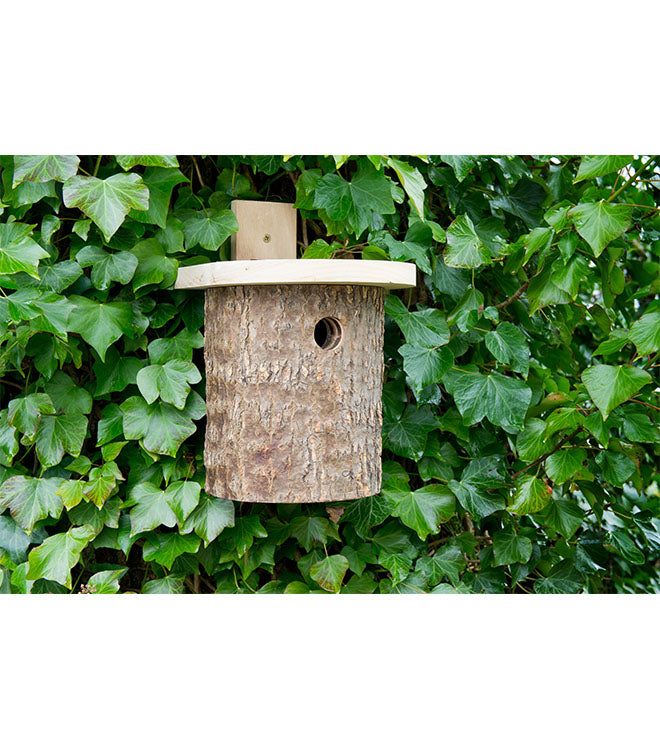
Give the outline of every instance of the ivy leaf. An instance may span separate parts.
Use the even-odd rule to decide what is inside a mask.
[[[333,555],[313,564],[310,568],[310,577],[323,589],[333,593],[339,593],[344,576],[348,569],[349,565],[347,558],[342,555]]]
[[[0,487],[0,512],[8,507],[13,518],[28,535],[32,534],[35,524],[39,521],[49,516],[55,518],[60,516],[62,509],[62,500],[56,493],[62,479],[52,478],[40,478],[20,476],[13,476],[6,480]]]
[[[101,448],[101,453],[104,461],[113,461],[117,458],[121,451],[128,443],[128,441],[118,441],[116,442],[112,442],[106,445]]]
[[[557,286],[552,279],[553,270],[551,266],[547,266],[541,274],[536,276],[531,279],[527,292],[527,296],[530,301],[530,313],[533,314],[544,306],[568,304],[571,300],[570,294]]]
[[[652,380],[651,376],[643,369],[627,365],[610,366],[606,365],[596,365],[586,369],[582,374],[582,379],[592,400],[599,410],[605,420],[614,408],[630,398],[638,391]]]
[[[585,419],[583,412],[574,407],[560,407],[552,412],[548,417],[546,423],[546,436],[549,438],[558,431],[569,429],[574,429],[584,423]]]
[[[623,430],[627,439],[633,442],[649,442],[651,443],[660,442],[660,432],[658,428],[646,414],[634,412],[625,412],[623,415]]]
[[[11,516],[0,515],[0,550],[4,550],[9,556],[13,563],[18,564],[22,562],[25,558],[26,552],[32,540],[14,520]]]
[[[126,171],[135,166],[158,167],[179,167],[177,157],[173,155],[119,155],[115,157],[119,165]]]
[[[329,218],[335,221],[341,221],[346,219],[350,210],[352,203],[349,184],[341,175],[335,174],[327,174],[316,181],[313,205],[313,207],[323,209],[327,214]]]
[[[68,299],[76,305],[70,316],[69,330],[78,334],[96,350],[103,362],[105,361],[105,354],[109,346],[124,335],[130,335],[134,332],[132,328],[133,312],[129,303],[123,302],[97,302],[88,298],[74,295]]]
[[[392,582],[395,586],[407,578],[411,568],[412,563],[412,559],[403,553],[393,552],[381,552],[378,556],[377,560],[378,564],[383,566],[391,575]]]
[[[443,381],[447,389],[453,397],[465,423],[471,425],[476,423],[487,417],[492,424],[503,427],[507,432],[516,433],[523,429],[525,415],[530,403],[532,394],[531,389],[519,380],[502,375],[494,370],[486,375],[474,371],[451,369],[445,375]]]
[[[576,298],[579,288],[579,283],[585,276],[589,267],[587,259],[579,255],[577,255],[565,262],[561,257],[554,261],[551,267],[550,282],[560,290],[566,293],[572,299]]]
[[[146,450],[152,453],[164,454],[175,457],[179,447],[184,440],[195,432],[196,428],[192,420],[200,418],[205,413],[196,408],[194,412],[197,416],[188,416],[185,412],[177,410],[174,406],[159,401],[149,404],[140,396],[133,396],[126,400],[121,406],[123,414],[123,428],[125,437],[130,440],[139,440]]]
[[[424,191],[427,186],[425,181],[418,169],[407,163],[393,158],[388,158],[387,163],[396,173],[418,216],[423,220],[424,218]]]
[[[362,538],[366,537],[371,528],[380,524],[389,517],[394,506],[392,500],[381,495],[377,495],[351,501],[347,506],[344,514],[342,520],[353,525],[356,531]]]
[[[31,320],[30,329],[59,334],[65,337],[71,313],[74,308],[65,298],[53,293],[38,292],[33,289],[22,289],[7,297],[8,310],[12,319],[16,322],[23,320]]]
[[[332,534],[332,527],[330,521],[326,518],[319,516],[299,516],[292,521],[290,525],[290,535],[294,537],[308,552],[315,542],[326,543],[330,534]]]
[[[154,364],[163,364],[172,359],[182,359],[188,361],[192,359],[193,348],[199,348],[203,346],[204,342],[203,336],[198,331],[191,333],[187,329],[170,338],[164,338],[151,341],[148,345],[148,352],[150,360]]]
[[[534,589],[537,594],[575,594],[582,590],[584,583],[582,578],[573,566],[570,560],[564,560],[552,568],[548,577],[535,582]]]
[[[198,505],[187,518],[181,530],[185,535],[194,529],[197,535],[203,539],[206,547],[216,538],[223,529],[234,526],[235,518],[233,501],[219,498],[206,494]]]
[[[553,229],[538,227],[523,237],[524,240],[525,254],[521,265],[526,265],[535,252],[540,251],[542,258],[549,247],[554,235]]]
[[[116,486],[117,480],[123,478],[114,462],[108,462],[102,466],[93,468],[89,473],[88,481],[84,484],[83,492],[85,496],[99,508],[102,508],[107,499],[109,498]]]
[[[104,526],[115,529],[119,527],[120,509],[119,498],[116,496],[107,500],[101,508],[90,502],[83,502],[68,510],[68,515],[71,522],[78,525],[89,525],[93,527],[97,533],[101,532]]]
[[[198,506],[201,489],[200,483],[192,481],[176,481],[168,486],[165,492],[167,501],[174,512],[180,525],[184,522],[191,513]]]
[[[67,414],[55,415],[43,415],[36,433],[36,454],[43,467],[50,467],[59,464],[65,452],[75,457],[80,454],[87,431],[88,420],[84,414],[77,412]]]
[[[105,362],[95,361],[93,368],[96,379],[95,397],[111,393],[123,391],[129,385],[136,384],[137,375],[143,366],[143,361],[135,357],[120,356],[115,347],[111,347],[107,353]]]
[[[71,569],[79,562],[82,551],[96,534],[95,530],[90,526],[86,525],[72,528],[68,532],[52,535],[39,546],[29,553],[29,566],[26,578],[31,581],[43,578],[56,581],[70,589],[72,588]]]
[[[188,250],[198,244],[207,250],[214,251],[234,233],[238,231],[238,221],[231,210],[204,209],[203,211],[188,212],[182,216],[184,223],[185,248]]]
[[[442,377],[454,363],[454,357],[449,349],[426,348],[405,344],[398,350],[403,358],[403,366],[415,389],[419,392],[428,385],[439,382]]]
[[[532,554],[532,544],[531,540],[524,536],[519,535],[512,529],[507,529],[493,533],[493,552],[495,563],[497,566],[528,562]]]
[[[81,480],[69,479],[62,482],[57,491],[57,494],[62,498],[62,502],[65,508],[69,510],[77,506],[83,500],[83,492],[84,482]]]
[[[525,336],[517,326],[505,321],[499,324],[496,328],[485,335],[484,341],[487,348],[498,362],[511,365],[513,370],[520,373],[526,378],[529,370],[530,353]]]
[[[507,508],[511,512],[520,515],[535,513],[543,509],[548,503],[552,494],[552,489],[542,480],[530,475],[526,475],[519,478],[516,484],[513,500],[514,502]]]
[[[147,403],[151,404],[159,397],[167,403],[173,404],[178,410],[183,408],[190,390],[190,384],[198,383],[201,379],[201,375],[195,365],[191,362],[180,359],[175,359],[163,364],[156,364],[142,368],[137,375],[137,385]]]
[[[123,285],[128,284],[132,278],[138,263],[137,258],[129,252],[121,251],[111,254],[96,246],[84,246],[76,256],[76,262],[83,267],[92,266],[91,279],[92,284],[96,289],[105,290],[109,288],[112,281],[116,281]]]
[[[316,182],[313,206],[324,210],[332,221],[348,221],[358,238],[369,225],[371,217],[374,212],[384,215],[393,213],[394,209],[389,180],[367,162],[363,162],[358,171],[350,183],[337,174],[327,174]]]
[[[168,501],[167,494],[151,483],[144,482],[134,486],[129,495],[129,499],[136,505],[130,510],[131,536],[135,536],[140,533],[154,529],[161,524],[171,528],[177,524],[177,518]]]
[[[464,214],[455,219],[446,231],[447,237],[447,250],[444,257],[445,263],[448,267],[461,268],[475,268],[485,264],[490,264],[492,259],[490,251],[480,238],[470,217]]]
[[[595,459],[597,464],[601,467],[603,474],[603,479],[615,486],[620,487],[633,475],[636,470],[636,465],[632,459],[622,454],[606,450],[598,453]]]
[[[461,332],[466,333],[475,327],[481,316],[483,310],[484,298],[482,293],[478,290],[474,288],[469,288],[457,304],[448,317],[448,321],[450,325],[456,324]]]
[[[575,182],[596,177],[604,176],[621,169],[632,161],[632,156],[604,156],[584,156],[581,161],[575,181]]]
[[[549,447],[546,438],[546,424],[543,420],[533,418],[526,420],[523,430],[518,433],[516,440],[519,459],[526,461],[534,461],[547,452]]]
[[[187,553],[192,554],[197,552],[201,540],[194,534],[183,535],[176,533],[162,533],[146,539],[143,548],[143,559],[146,561],[154,561],[170,570],[175,559],[181,555]]]
[[[428,535],[437,533],[439,526],[449,520],[455,514],[455,499],[453,494],[443,486],[431,484],[412,491],[407,487],[403,487],[396,485],[392,488],[383,487],[382,494],[392,502],[392,508],[391,515],[399,517],[404,524],[415,531],[421,540],[425,540]]]
[[[119,590],[119,581],[129,569],[125,567],[117,569],[101,571],[92,575],[87,582],[87,586],[93,594],[116,594]]]
[[[228,532],[235,544],[237,554],[240,558],[249,550],[253,543],[255,537],[262,538],[266,538],[268,535],[259,518],[256,514],[236,517],[234,527]]]
[[[53,237],[62,226],[61,220],[55,216],[44,216],[41,223],[41,239],[44,244],[49,245]]]
[[[93,401],[89,392],[83,388],[76,385],[72,378],[63,371],[57,371],[45,387],[46,392],[55,408],[60,411],[70,413],[89,414],[92,409]]]
[[[499,492],[492,492],[503,486],[503,479],[500,467],[490,458],[480,458],[471,461],[463,472],[460,481],[452,480],[448,482],[448,487],[460,502],[461,506],[476,518],[486,517],[497,511],[504,509],[505,503]]]
[[[137,243],[130,252],[138,259],[138,264],[134,274],[132,284],[135,292],[150,284],[159,284],[163,287],[171,286],[176,278],[178,264],[175,259],[167,257],[164,249],[158,240],[153,238]]]
[[[60,293],[73,284],[84,272],[76,261],[67,260],[49,265],[43,265],[38,269],[39,275],[38,279],[21,272],[14,276],[8,276],[0,277],[3,286],[25,290],[30,289]]]
[[[523,176],[511,191],[504,195],[498,196],[490,200],[491,208],[498,208],[520,218],[531,228],[540,224],[543,214],[542,206],[546,196],[546,190],[539,184]]]
[[[73,223],[72,228],[72,232],[78,235],[82,239],[86,241],[92,224],[91,220],[85,219],[79,219]]]
[[[660,312],[653,312],[642,315],[631,327],[628,337],[636,347],[638,355],[645,355],[660,350]]]
[[[545,468],[547,476],[556,484],[562,484],[575,474],[581,467],[586,459],[586,451],[581,448],[570,447],[572,448],[564,448],[549,456],[545,462]]]
[[[352,204],[348,217],[358,237],[368,227],[369,219],[374,212],[383,215],[394,214],[394,205],[392,200],[391,183],[382,173],[378,171],[368,162],[362,161],[355,175],[352,179],[349,188]]]
[[[159,578],[148,581],[142,586],[142,594],[179,594],[183,593],[184,586],[183,579],[178,576],[174,576],[170,575],[163,578]]]
[[[55,408],[50,397],[45,393],[34,393],[26,396],[17,398],[10,401],[8,405],[8,423],[16,428],[30,439],[34,438],[41,419],[42,414],[55,414]]]
[[[55,156],[47,155],[43,156],[14,156],[14,168],[12,188],[16,187],[23,182],[43,183],[52,180],[63,182],[76,174],[80,161],[78,157],[73,155]]]
[[[638,549],[630,535],[623,530],[619,529],[613,529],[609,534],[611,542],[615,549],[627,560],[636,565],[640,565],[644,563],[645,559],[643,552]]]
[[[446,576],[454,586],[458,585],[460,573],[465,569],[466,565],[465,559],[459,547],[453,543],[448,543],[439,548],[433,556],[424,556],[419,559],[416,569],[427,577],[430,585],[435,586]]]
[[[342,247],[337,243],[329,244],[323,240],[317,239],[308,245],[305,250],[302,257],[306,259],[328,259],[332,258],[336,250]]]
[[[118,405],[114,403],[109,403],[103,410],[103,416],[99,421],[97,427],[97,446],[107,443],[122,434],[123,428],[123,413]]]
[[[154,224],[165,230],[167,225],[167,218],[172,192],[175,186],[188,180],[180,170],[168,168],[154,167],[146,170],[143,176],[143,180],[149,191],[149,206],[147,211],[131,211],[130,216],[138,221]]]
[[[461,466],[461,462],[454,448],[449,442],[441,442],[438,432],[433,432],[429,436],[423,458],[418,463],[419,474],[423,481],[428,481],[432,479],[439,479],[443,481],[448,481],[454,478],[453,467],[457,467]]]
[[[14,590],[12,593],[31,594],[34,583],[31,581],[27,581],[25,577],[27,572],[28,564],[26,560],[15,568],[11,575],[11,584]],[[53,585],[66,591],[64,588],[55,583]],[[48,592],[40,590],[39,593],[48,593]],[[2,593],[10,593],[8,590]]]
[[[0,223],[0,274],[13,274],[19,272],[24,272],[36,279],[40,279],[37,270],[40,259],[48,257],[48,253],[29,236],[35,225],[28,225],[15,222],[10,223]]]
[[[432,274],[432,269],[428,254],[429,247],[425,244],[412,240],[407,237],[401,241],[396,239],[391,235],[387,234],[383,239],[383,245],[384,243],[392,260],[400,261],[413,260],[418,267],[424,272],[428,274]]]
[[[460,299],[467,291],[470,287],[468,280],[468,275],[466,271],[454,268],[449,268],[445,263],[442,254],[436,257],[435,267],[431,279],[432,287],[440,293],[448,296],[453,300]]]
[[[470,172],[477,161],[477,157],[470,155],[442,155],[441,158],[443,162],[449,165],[452,169],[458,182],[461,183]]]
[[[628,229],[631,219],[631,207],[622,205],[611,205],[602,200],[596,203],[586,203],[580,204],[571,209],[568,213],[573,220],[578,234],[589,243],[595,255],[599,257],[606,245]]]
[[[412,312],[408,310],[399,298],[391,294],[386,296],[385,303],[385,311],[396,323],[403,333],[408,344],[423,347],[438,347],[447,344],[450,338],[449,329],[444,315],[440,310],[429,308]]]
[[[562,498],[553,498],[543,511],[540,517],[545,525],[550,529],[555,531],[563,536],[567,539],[571,538],[580,526],[584,518],[584,514],[577,504],[573,501]]]
[[[416,460],[422,457],[429,432],[437,426],[437,420],[428,406],[416,407],[409,404],[401,417],[385,425],[384,435],[386,443],[396,454]]]
[[[64,204],[70,208],[78,208],[98,226],[108,242],[123,222],[130,209],[147,210],[149,203],[149,191],[138,174],[130,174],[114,174],[106,179],[78,176],[69,178],[64,184],[63,191]]]

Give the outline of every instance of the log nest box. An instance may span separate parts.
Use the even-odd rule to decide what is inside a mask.
[[[207,421],[205,446],[206,490],[212,495],[239,501],[280,503],[329,502],[375,495],[381,487],[381,451],[384,303],[385,290],[416,286],[416,267],[410,263],[346,259],[296,259],[296,210],[289,204],[235,200],[232,205],[240,227],[232,239],[232,260],[179,268],[175,289],[205,288],[205,354]]]

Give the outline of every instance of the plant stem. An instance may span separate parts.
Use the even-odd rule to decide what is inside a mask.
[[[199,166],[194,156],[191,156],[197,176],[201,187],[205,187],[205,184],[203,180]],[[235,192],[234,185],[235,174],[236,172],[234,165],[234,172],[232,178],[232,191]]]
[[[608,203],[614,200],[620,194],[646,170],[650,164],[654,162],[657,156],[651,156],[649,160],[637,170],[635,172],[623,185],[606,200]]]
[[[567,442],[575,436],[579,432],[584,429],[582,424],[571,433],[562,438],[553,449],[549,451],[522,469],[516,472],[512,475],[515,480],[516,478],[530,469],[546,460],[551,455],[557,451]]]
[[[501,310],[507,307],[515,301],[525,292],[529,285],[529,281],[526,281],[517,291],[504,301],[494,306],[497,310]]]
[[[640,399],[631,398],[630,401],[644,405],[649,407],[658,411],[660,411],[660,407],[655,406],[652,404],[639,400]]]
[[[98,155],[97,158],[92,177],[96,177],[101,163],[102,155]]]
[[[75,582],[72,587],[71,591],[68,593],[72,594],[75,593],[75,590],[84,572],[85,568],[84,564]]]

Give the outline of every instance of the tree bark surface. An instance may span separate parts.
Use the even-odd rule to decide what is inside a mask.
[[[205,340],[207,423],[205,454],[207,493],[238,501],[285,503],[338,501],[377,494],[381,483],[381,451],[384,300],[383,288],[363,286],[291,285],[283,286],[243,286],[206,289]],[[324,318],[335,319],[342,336],[334,348],[322,348],[315,339],[315,326]]]

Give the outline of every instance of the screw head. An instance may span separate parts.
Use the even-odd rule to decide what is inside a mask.
[[[269,234],[265,234],[263,237],[263,242],[266,243],[270,243],[271,239],[271,235]]]

